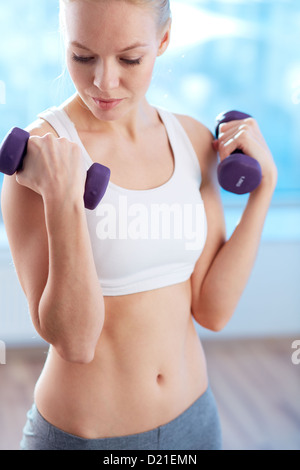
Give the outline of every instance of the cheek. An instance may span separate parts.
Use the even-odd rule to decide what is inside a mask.
[[[69,74],[75,86],[78,87],[85,85],[91,80],[91,68],[85,66],[74,62],[71,57],[67,57],[66,59],[66,63]]]
[[[136,77],[135,82],[135,86],[139,88],[143,91],[147,90],[152,80],[154,65],[155,64],[155,60],[151,61],[151,62],[144,65],[141,71]]]
[[[67,68],[70,76],[72,80],[74,83],[78,81],[79,74],[77,69],[76,65],[72,59],[68,58],[67,57],[66,62]]]
[[[153,61],[148,68],[145,73],[146,76],[146,80],[150,83],[152,79],[153,73],[155,62],[155,60],[153,60]]]

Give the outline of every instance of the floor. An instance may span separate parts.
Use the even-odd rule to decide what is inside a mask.
[[[210,380],[218,404],[223,431],[224,450],[300,450],[300,365],[292,364],[292,342],[297,338],[267,338],[269,339],[239,340],[207,340],[203,342],[207,358]],[[8,350],[6,356],[6,364],[0,366],[0,450],[14,450],[18,448],[27,410],[31,405],[34,385],[40,373],[46,354],[45,350],[35,349],[31,350]]]
[[[294,365],[292,361],[292,344],[295,338],[229,341],[221,343],[213,342],[205,343],[205,347],[211,383],[213,387],[219,408],[223,430],[224,449],[233,450],[300,450],[300,365]]]

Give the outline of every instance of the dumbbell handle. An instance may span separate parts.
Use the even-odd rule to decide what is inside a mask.
[[[251,192],[258,187],[261,181],[262,177],[261,167],[257,160],[243,153],[241,150],[237,149],[229,156],[222,161],[218,166],[218,177],[219,183],[224,190],[237,194],[243,194]],[[219,131],[219,126],[223,123],[229,122],[235,120],[245,119],[251,117],[249,114],[244,113],[237,111],[228,111],[230,112],[220,114],[216,120],[216,136],[218,139]]]
[[[30,135],[28,132],[15,126],[6,136],[3,141],[0,148],[0,172],[8,175],[12,175],[17,171],[22,170],[23,161],[27,152],[27,145]],[[86,208],[92,210],[98,205],[104,195],[108,185],[110,177],[110,169],[98,163],[94,163],[87,172],[84,195],[84,203]]]

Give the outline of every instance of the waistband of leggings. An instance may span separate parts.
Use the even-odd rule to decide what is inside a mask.
[[[213,395],[209,384],[206,391],[197,399],[185,410],[176,417],[170,421],[164,424],[158,426],[148,431],[143,432],[139,433],[122,436],[108,437],[103,439],[110,440],[127,437],[144,436],[153,434],[159,430],[161,431],[166,430],[170,427],[176,426],[177,423],[185,420],[188,422],[190,418],[194,414],[195,410],[201,407],[205,409],[208,403],[211,399]],[[42,415],[34,402],[31,408],[28,413],[28,418],[36,422],[40,430],[44,430],[45,434],[48,433],[50,428],[66,435],[79,439],[83,441],[93,441],[100,440],[103,438],[93,439],[89,439],[83,438],[79,436],[71,434],[57,427],[51,423],[46,420]]]

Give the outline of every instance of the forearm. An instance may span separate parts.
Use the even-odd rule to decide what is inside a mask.
[[[93,259],[89,236],[83,207],[76,203],[59,206],[51,201],[50,203],[44,202],[49,252],[49,266],[47,282],[39,304],[39,314],[40,330],[44,338],[56,347],[59,353],[68,360],[83,362],[88,362],[92,359],[95,347],[103,326],[104,318],[104,307],[103,298]]]
[[[265,220],[275,186],[273,182],[272,184],[263,184],[251,194],[239,224],[228,241],[221,247],[213,261],[202,283],[194,310],[195,320],[205,327],[218,331],[224,327],[231,318],[249,279],[257,255]]]

